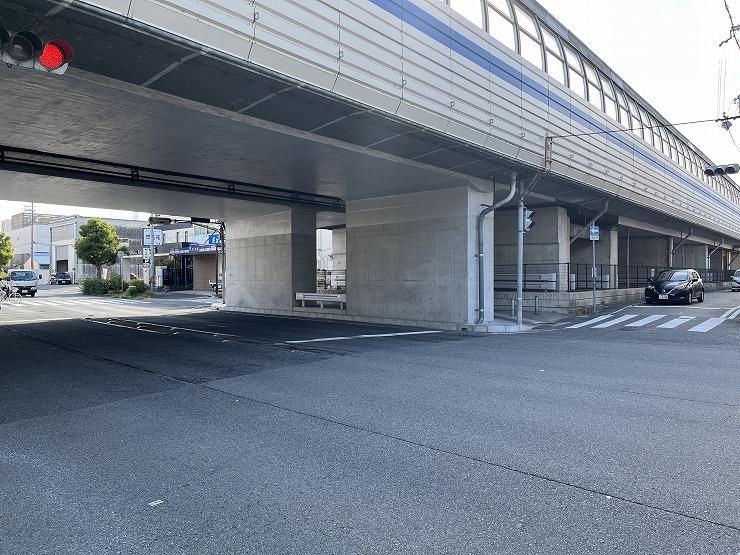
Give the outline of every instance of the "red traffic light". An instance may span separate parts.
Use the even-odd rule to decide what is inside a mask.
[[[45,68],[49,70],[54,70],[58,69],[73,58],[74,52],[72,48],[67,42],[60,39],[54,39],[45,45],[41,54],[38,59],[39,63]]]

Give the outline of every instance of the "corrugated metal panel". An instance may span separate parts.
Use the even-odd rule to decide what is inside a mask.
[[[402,96],[402,23],[394,18],[389,18],[386,11],[371,3],[361,0],[343,0],[341,4],[340,27],[340,40],[342,52],[339,67],[339,75],[333,92],[345,95],[364,104],[395,114]]]
[[[310,2],[303,2],[299,0],[260,0],[255,3],[256,15],[254,45],[249,58],[251,62],[288,75],[327,90],[332,90],[339,72],[340,47],[339,42],[339,0],[314,0]]]
[[[206,0],[177,0],[172,2],[164,0],[132,0],[129,14],[131,18],[163,30],[170,31],[196,42],[245,60],[249,57],[254,31],[253,19],[254,9],[251,1],[241,0],[220,0],[211,2]]]

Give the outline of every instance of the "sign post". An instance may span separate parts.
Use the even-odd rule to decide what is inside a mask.
[[[152,270],[153,264],[153,251],[155,246],[161,246],[163,243],[163,230],[153,228],[151,222],[148,227],[142,228],[143,236],[142,261],[142,265],[144,269],[145,278],[150,282],[150,287],[153,292],[154,288],[154,283],[153,279],[154,273]]]
[[[600,231],[599,226],[591,225],[589,228],[589,237],[592,244],[592,281],[593,313],[596,313],[596,279],[597,275],[596,268],[596,242],[599,241],[600,235]]]
[[[121,283],[121,293],[123,293],[123,283],[122,260],[124,255],[123,251],[118,251],[117,253],[117,257],[119,261],[119,272]]]

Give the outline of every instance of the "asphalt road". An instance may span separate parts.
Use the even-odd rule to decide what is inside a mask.
[[[518,335],[475,335],[321,321],[263,317],[208,311],[199,306],[162,310],[159,304],[107,308],[88,318],[16,321],[0,314],[0,336],[5,352],[0,384],[0,554],[135,553],[494,553],[498,554],[675,553],[738,554],[740,550],[740,416],[740,319],[729,309],[740,308],[740,295],[720,291],[689,307],[625,307],[594,323],[590,317],[574,318]],[[690,329],[713,318],[723,320],[704,332]],[[683,315],[694,318],[671,327],[659,327]],[[627,327],[652,315],[653,321]]]

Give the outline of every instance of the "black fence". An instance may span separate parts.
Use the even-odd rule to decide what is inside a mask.
[[[657,266],[629,266],[598,264],[594,267],[590,264],[568,263],[553,263],[551,264],[525,264],[523,268],[523,290],[528,291],[580,291],[591,290],[595,284],[596,288],[601,290],[645,287],[648,279],[664,268]],[[502,291],[516,290],[517,274],[516,265],[495,265],[495,289]],[[718,270],[696,269],[705,283],[718,283],[731,281],[732,270]]]
[[[193,286],[193,268],[165,268],[163,272],[163,285],[171,290],[192,290]]]
[[[316,270],[316,293],[346,293],[346,270]]]

